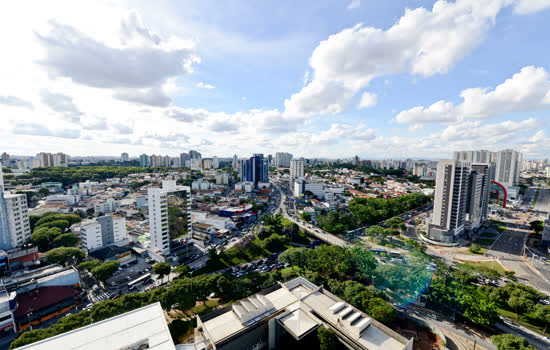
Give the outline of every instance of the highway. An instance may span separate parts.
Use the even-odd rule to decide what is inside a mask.
[[[287,197],[283,190],[277,185],[274,182],[273,185],[280,191],[281,197],[279,208],[280,212],[283,213],[283,217],[295,223],[303,230],[307,232],[313,236],[329,244],[342,246],[345,247],[353,247],[353,245],[338,237],[319,228],[313,226],[307,223],[300,219],[294,217],[288,214],[285,204],[287,199]]]

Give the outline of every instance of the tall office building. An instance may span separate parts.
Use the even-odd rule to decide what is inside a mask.
[[[510,150],[504,150],[502,151],[496,152],[495,166],[495,181],[498,182],[508,189],[508,188],[519,184],[521,167],[522,155],[521,153],[516,151]]]
[[[10,159],[10,155],[8,153],[4,152],[3,152],[1,156],[1,161],[5,163],[7,163]]]
[[[300,178],[303,178],[305,174],[304,169],[304,162],[305,164],[304,158],[300,158],[298,159],[293,159],[291,160],[290,169],[290,175],[292,180]]]
[[[149,157],[145,154],[141,154],[139,160],[140,158],[140,167],[148,167],[150,166],[149,161]]]
[[[26,196],[25,194],[14,194],[6,193],[2,190],[0,190],[0,250],[6,250],[18,247],[20,247],[30,239],[31,235]]]
[[[83,247],[88,250],[92,250],[116,243],[127,239],[126,219],[122,217],[110,216],[101,216],[94,220],[90,220],[84,223],[81,227],[81,238]]]
[[[275,155],[275,166],[278,167],[290,167],[290,161],[292,160],[293,156],[292,154],[284,152],[277,152]]]
[[[239,160],[237,154],[234,154],[233,158],[232,159],[232,165],[233,169],[237,170],[239,167]]]
[[[264,159],[263,154],[255,154],[250,158],[241,160],[241,170],[240,170],[242,182],[253,182],[256,187],[259,182],[269,182],[269,167],[266,159]]]
[[[178,186],[174,180],[166,180],[162,182],[162,188],[148,188],[149,217],[150,235],[151,249],[165,256],[170,253],[170,236],[168,220],[168,205],[169,197],[174,196],[173,201],[181,204],[180,208],[183,207],[187,220],[187,229],[189,234],[191,234],[191,204],[192,200],[191,195],[191,190],[189,186]]]
[[[438,163],[434,203],[431,221],[428,225],[428,233],[430,238],[443,242],[450,242],[454,241],[454,237],[464,232],[466,208],[468,196],[468,190],[470,169],[471,163],[466,161],[452,160],[440,160]]]
[[[129,158],[129,157],[128,153],[122,153],[121,156],[121,161],[124,162],[128,162]]]

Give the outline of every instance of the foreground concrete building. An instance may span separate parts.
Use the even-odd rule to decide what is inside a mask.
[[[198,318],[195,333],[195,342],[212,349],[265,349],[286,348],[291,349],[308,348],[312,337],[316,337],[317,327],[324,326],[332,330],[344,346],[350,349],[387,350],[413,350],[413,339],[407,339],[327,291],[321,286],[317,286],[302,277],[287,282],[280,284],[237,302],[232,305]]]

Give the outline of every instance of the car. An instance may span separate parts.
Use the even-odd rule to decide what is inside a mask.
[[[112,286],[116,286],[117,283],[115,281],[111,281],[110,284]]]
[[[131,280],[131,276],[127,276],[126,278],[129,282]]]

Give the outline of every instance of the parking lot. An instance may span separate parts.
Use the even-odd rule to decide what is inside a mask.
[[[120,291],[122,292],[127,291],[127,286],[128,282],[136,279],[147,273],[152,273],[152,265],[155,263],[152,260],[151,263],[147,263],[144,258],[138,257],[135,263],[125,266],[121,266],[120,270],[116,272],[113,276],[107,279],[105,283],[111,291]]]

